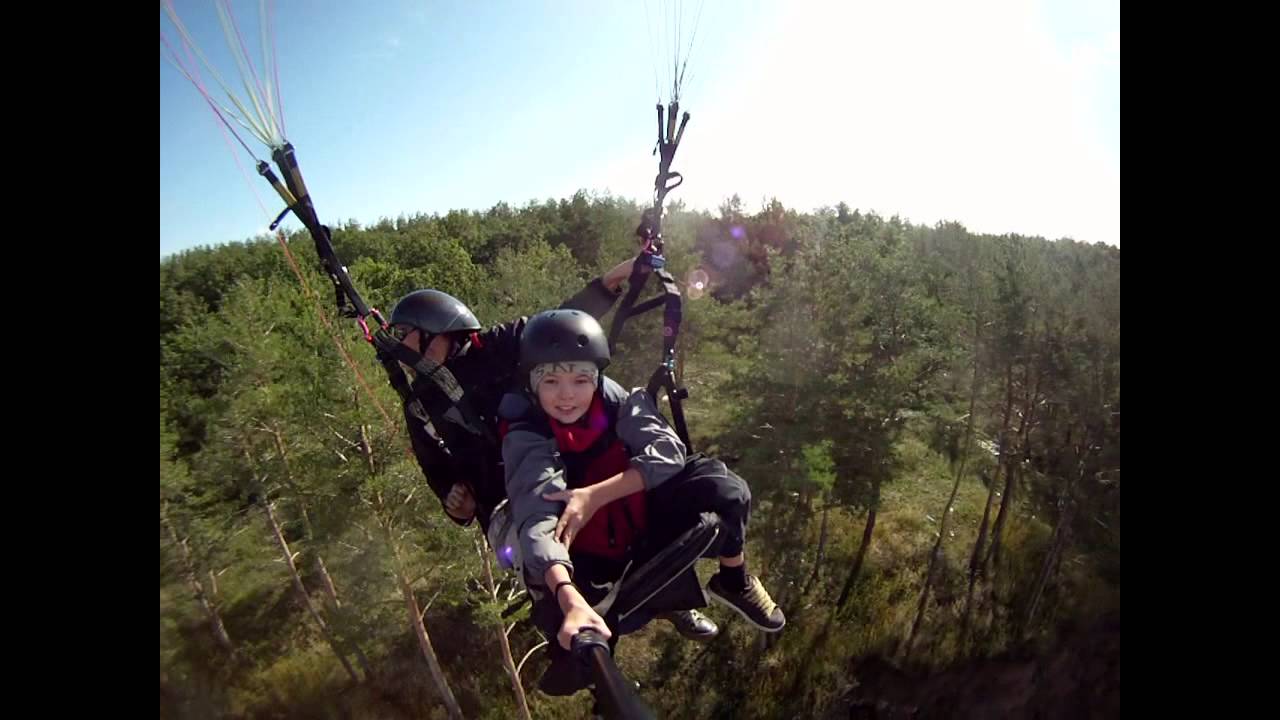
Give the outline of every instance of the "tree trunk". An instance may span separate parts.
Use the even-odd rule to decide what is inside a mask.
[[[394,575],[401,593],[410,622],[438,693],[451,719],[460,720],[464,717],[441,666],[427,631],[423,617],[425,613],[416,600],[399,545],[395,540],[392,513],[383,500],[382,494],[378,491],[375,495],[376,502],[375,515],[384,533],[385,540],[392,553]],[[366,425],[359,426],[362,453],[372,478],[376,470]]]
[[[422,613],[407,579],[402,572],[397,572],[397,579],[406,604],[406,610],[411,617],[411,624],[420,646],[423,655],[427,662],[431,676],[451,718],[461,720],[463,716],[460,706],[453,694],[436,655],[422,618]]]
[[[860,546],[849,574],[846,579],[836,605],[837,609],[843,608],[849,597],[853,586],[859,574],[872,541],[880,499],[880,481],[877,476],[873,481],[873,494]]]
[[[996,485],[997,478],[993,477],[990,482],[983,514],[968,569],[968,586],[962,615],[959,648],[963,652],[967,638],[971,619],[972,602],[977,579],[980,574],[981,562]],[[973,371],[965,447],[957,475],[962,475],[972,450],[977,398],[980,376],[979,343],[975,340]],[[975,326],[975,339],[978,331]]]
[[[961,621],[959,648],[963,652],[967,642],[972,620],[973,602],[977,581],[983,574],[983,554],[998,476],[998,472],[991,480],[983,514],[968,567],[968,583]]]
[[[1002,553],[1004,530],[1008,515],[1006,507],[1011,507],[1017,483],[1018,468],[1020,464],[1019,458],[1030,458],[1030,431],[1033,425],[1043,373],[1037,373],[1035,385],[1028,398],[1024,398],[1024,410],[1017,433],[1020,443],[1019,452],[1015,453],[1011,452],[1006,467],[1006,480],[1003,501],[994,527],[990,555],[992,566],[999,567]]]
[[[828,516],[830,504],[829,499],[823,497],[824,504],[822,514],[819,543],[814,564],[813,570],[802,592],[802,596],[807,595],[811,590],[813,585],[819,577],[828,536]]]
[[[290,489],[297,498],[302,517],[307,538],[315,543],[315,532],[311,522],[309,508],[294,477],[288,458],[282,435],[276,427],[267,429],[273,437],[277,451],[285,470],[286,479]],[[335,607],[341,607],[336,587],[321,554],[317,549],[313,551],[317,571],[321,577],[323,586],[329,602]]]
[[[341,650],[338,641],[312,601],[295,563],[292,554],[275,517],[271,503],[264,498],[259,501],[275,538],[281,549],[285,562],[289,569],[293,585],[300,600],[319,628],[352,681],[357,683],[361,680]]]
[[[1025,637],[1033,625],[1044,590],[1058,565],[1075,509],[1075,504],[1072,498],[1072,482],[1068,480],[1059,500],[1060,513],[1053,531],[1049,550],[1046,554],[1031,593],[1026,614],[1019,632],[1019,637]],[[1078,471],[1079,477],[1083,477],[1085,462],[1082,454]]]
[[[936,540],[931,552],[924,584],[921,593],[916,616],[906,642],[903,658],[904,662],[909,660],[919,630],[922,624],[928,601],[932,583],[936,574],[937,567],[947,530],[947,526],[961,479],[958,473],[950,496],[942,514]]]
[[[277,427],[266,428],[272,436],[285,471],[287,483],[297,499],[307,538],[314,544],[317,539],[311,520],[309,507],[296,481],[289,462],[283,437]],[[321,553],[316,548],[309,553],[313,556],[316,569],[321,578],[321,583],[331,610],[342,607],[335,584]],[[352,640],[347,643],[353,652],[367,679],[372,678],[374,674],[370,662],[357,641]]]
[[[463,716],[461,709],[452,691],[435,652],[423,619],[424,610],[420,608],[405,569],[400,549],[395,540],[388,520],[383,518],[382,525],[393,556],[396,580],[402,595],[412,628],[418,640],[422,654],[428,665],[430,674],[438,692],[451,718],[461,720]],[[385,506],[379,494],[379,509],[385,511]]]
[[[1012,458],[1014,454],[1011,447],[1010,430],[1013,402],[1013,363],[1011,360],[1006,367],[1006,404],[999,437],[999,452],[997,464],[997,472],[1002,466],[1005,471],[1005,485],[1002,493],[1000,506],[992,533],[992,547],[981,563],[988,568],[994,560],[997,568],[1000,559],[999,548],[1002,531],[1011,506],[1014,480]],[[996,482],[993,477],[993,487]]]
[[[228,654],[234,657],[236,652],[216,605],[210,600],[198,578],[197,572],[185,539],[180,539],[173,524],[169,521],[167,503],[161,501],[161,519],[172,541],[179,553],[187,582],[196,600],[201,607],[209,622],[215,638]]]
[[[531,720],[531,716],[528,706],[526,696],[512,654],[506,629],[500,624],[496,629],[496,634],[499,645],[502,652],[503,664],[511,680],[513,691],[516,697],[519,716],[522,720]],[[482,539],[479,546],[480,554],[483,560],[487,588],[493,601],[498,602],[498,586],[494,579],[491,567],[491,559],[489,553],[485,551],[484,540]]]
[[[341,605],[334,582],[320,553],[316,551],[315,556],[317,569],[321,577],[323,586],[327,597],[334,607],[340,608]]]

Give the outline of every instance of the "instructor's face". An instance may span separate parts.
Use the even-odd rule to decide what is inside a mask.
[[[443,364],[449,356],[453,346],[453,341],[450,337],[443,335],[436,335],[424,349],[423,342],[426,335],[416,328],[412,328],[403,335],[401,342],[415,352],[423,355],[438,364]]]

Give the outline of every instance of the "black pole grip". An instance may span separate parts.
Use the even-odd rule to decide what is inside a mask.
[[[624,677],[614,662],[607,643],[601,635],[594,630],[587,628],[574,635],[572,642],[572,653],[586,666],[595,686],[595,695],[606,717],[617,720],[654,720],[656,716],[637,694],[633,684]]]
[[[690,118],[690,114],[686,111],[683,115],[679,128],[674,141],[674,144],[678,146],[680,142],[686,126]]]

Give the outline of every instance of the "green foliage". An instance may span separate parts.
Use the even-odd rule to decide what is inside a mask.
[[[660,621],[619,644],[619,662],[659,712],[671,717],[809,717],[834,707],[851,682],[850,659],[893,654],[912,623],[928,559],[956,473],[964,467],[915,661],[932,667],[1017,647],[1027,604],[1041,591],[1040,612],[1027,637],[1045,642],[1060,623],[1084,621],[1118,609],[1120,584],[1119,249],[1060,240],[973,234],[953,222],[923,228],[843,205],[803,214],[772,200],[753,213],[735,196],[712,215],[673,207],[663,222],[668,261],[686,296],[676,372],[691,394],[685,406],[696,448],[719,456],[752,485],[753,509],[747,547],[749,565],[789,613],[788,629],[770,643],[729,614],[711,609],[724,634],[710,646],[691,645]],[[516,708],[495,641],[510,584],[495,602],[486,594],[477,533],[448,521],[407,451],[397,400],[354,325],[334,312],[330,282],[318,271],[310,239],[299,233],[288,241],[313,297],[298,281],[274,238],[193,250],[162,260],[160,285],[160,479],[162,504],[238,650],[234,661],[220,651],[167,527],[160,532],[161,713],[166,717],[445,717],[409,623],[397,577],[408,577],[444,671],[468,717],[513,717]],[[556,306],[590,279],[632,254],[640,207],[629,200],[578,193],[573,198],[334,227],[334,244],[367,301],[385,312],[414,288],[437,287],[459,296],[489,325]],[[263,501],[273,506],[310,594],[351,659],[358,645],[376,673],[355,688],[297,598],[263,513]],[[978,586],[970,644],[958,643],[970,558],[989,492],[996,512],[1008,504],[999,562],[991,561]],[[609,373],[625,385],[644,384],[659,362],[661,311],[630,320]],[[585,697],[549,698],[532,689],[546,661],[535,655],[521,673],[535,717],[581,717],[590,706]],[[848,602],[837,617],[833,608],[861,548],[870,511],[877,522]],[[509,635],[517,661],[539,641],[523,609]],[[319,568],[321,558],[341,597],[342,607],[328,605]],[[974,445],[965,448],[972,393]]]

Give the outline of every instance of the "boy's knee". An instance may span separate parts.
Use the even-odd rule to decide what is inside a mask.
[[[751,503],[751,494],[750,489],[744,479],[731,471],[721,462],[716,460],[723,475],[719,491],[723,512],[736,520],[744,521],[749,514]]]

